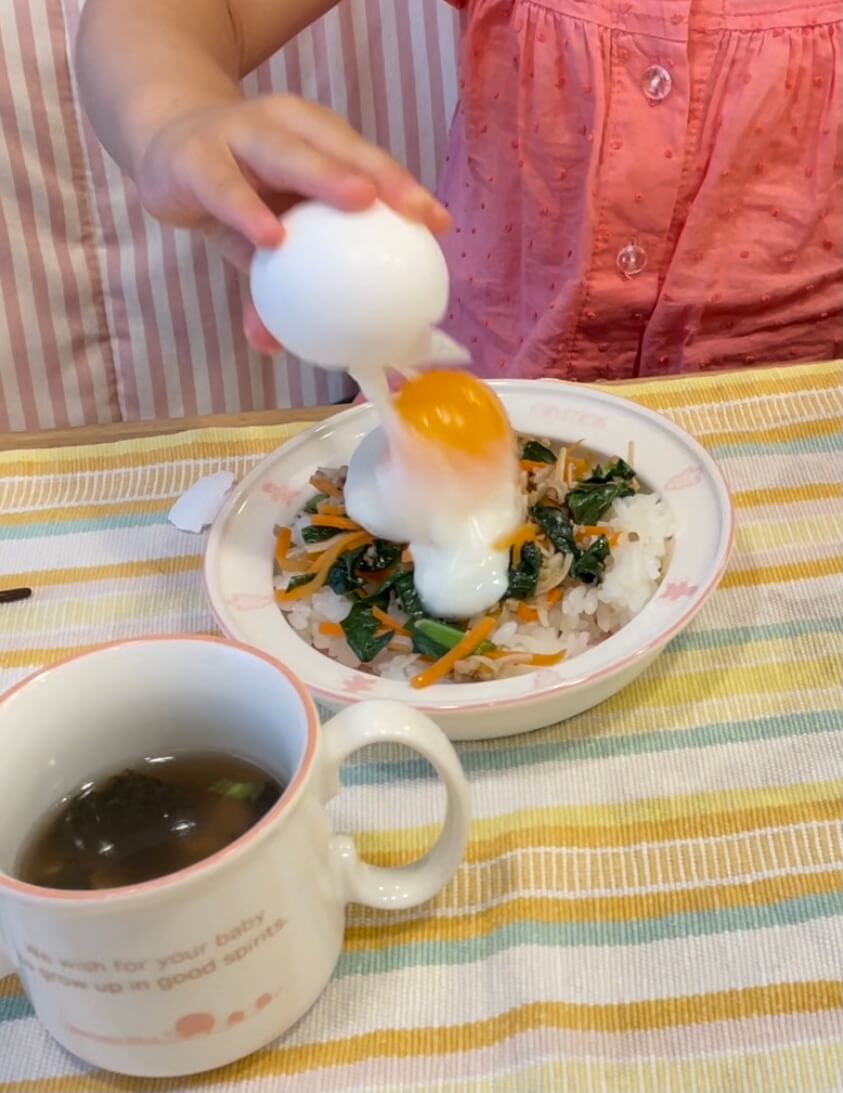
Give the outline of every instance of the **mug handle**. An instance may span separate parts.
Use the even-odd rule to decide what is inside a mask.
[[[468,838],[470,819],[470,791],[458,757],[447,736],[425,715],[400,701],[363,701],[344,710],[321,727],[321,786],[323,803],[335,796],[340,790],[339,768],[350,754],[367,745],[386,742],[404,744],[428,759],[445,785],[447,793],[446,815],[438,840],[422,858],[402,868],[380,868],[361,861],[350,835],[338,834],[331,839],[331,847],[342,881],[344,899],[369,906],[396,909],[415,906],[428,900],[452,878],[462,860]]]
[[[2,929],[2,923],[0,923],[0,980],[6,977],[16,973],[17,969],[12,961],[9,949],[5,946]]]

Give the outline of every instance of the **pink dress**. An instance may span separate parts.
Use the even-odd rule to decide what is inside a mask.
[[[611,379],[840,356],[843,300],[841,192],[841,3],[804,0],[463,0],[463,38],[459,103],[440,189],[457,225],[445,243],[454,285],[448,330],[469,345],[483,375],[544,376],[581,380]]]

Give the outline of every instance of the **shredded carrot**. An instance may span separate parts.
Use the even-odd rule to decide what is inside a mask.
[[[541,461],[534,461],[526,459],[520,460],[520,465],[523,470],[527,472],[535,472],[549,467],[548,463]]]
[[[317,511],[319,515],[328,516],[345,516],[345,511],[343,506],[337,504],[333,504],[327,501],[322,501],[317,506]]]
[[[547,602],[552,605],[558,603],[562,597],[562,590],[560,586],[556,586],[547,593]]]
[[[563,650],[556,653],[548,654],[533,654],[529,660],[530,665],[538,667],[555,665],[564,660],[567,654]]]
[[[372,608],[372,616],[387,629],[395,633],[405,637],[410,637],[409,633],[400,623],[395,620],[388,614],[376,606]]]
[[[313,575],[313,579],[290,590],[277,590],[275,599],[280,603],[286,603],[309,596],[324,585],[333,564],[341,555],[360,546],[367,545],[373,541],[372,536],[363,531],[344,533],[331,540],[328,547],[310,566],[305,572]]]
[[[592,466],[588,459],[567,456],[565,467],[566,472],[570,469],[572,478],[577,479],[586,476],[591,470]]]
[[[402,551],[401,558],[401,562],[408,565],[413,563],[413,559],[412,552],[409,546]]]
[[[410,680],[411,686],[416,689],[424,688],[436,682],[446,676],[458,661],[471,655],[494,631],[497,625],[496,620],[490,617],[485,617],[473,627],[458,641],[456,645],[430,666]]]
[[[589,537],[605,536],[610,546],[615,546],[619,540],[619,533],[601,525],[584,525],[576,529],[574,537],[578,540],[582,540]]]
[[[538,529],[534,524],[526,523],[516,528],[514,532],[496,541],[493,545],[493,549],[502,550],[511,549],[513,554],[513,563],[516,567],[520,565],[522,548],[526,543],[535,541],[540,533]]]
[[[566,656],[565,651],[548,654],[532,654],[517,650],[498,648],[484,655],[491,659],[498,660],[509,658],[513,658],[512,662],[532,667],[541,667],[553,665],[562,661]],[[514,658],[518,658],[517,662]]]
[[[535,622],[538,618],[538,611],[535,609],[522,602],[519,602],[516,612],[517,618],[523,623],[528,623]]]
[[[288,553],[293,538],[290,527],[283,527],[279,533],[276,541],[275,560],[279,568],[288,572],[304,572],[311,563],[312,559],[306,556],[298,558],[288,558]]]
[[[383,570],[374,572],[364,571],[357,569],[354,571],[356,576],[376,585],[381,584],[394,575],[398,564],[394,564]]]
[[[326,514],[317,514],[312,517],[311,521],[312,525],[318,527],[335,528],[341,530],[361,530],[359,524],[345,516],[338,516]]]
[[[342,490],[331,481],[318,475],[314,475],[310,480],[311,486],[319,492],[327,495],[338,500],[342,497]]]
[[[341,625],[335,622],[324,621],[319,624],[319,631],[322,635],[334,637],[341,637],[345,635]]]

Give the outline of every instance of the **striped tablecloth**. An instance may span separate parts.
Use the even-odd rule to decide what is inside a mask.
[[[0,982],[0,1092],[80,1093],[209,1089],[256,1093],[386,1093],[394,1090],[501,1093],[816,1093],[843,1090],[843,966],[841,616],[843,609],[841,366],[819,365],[749,374],[654,382],[621,393],[666,413],[700,439],[721,463],[733,490],[739,518],[736,551],[722,586],[696,621],[637,683],[596,710],[531,735],[459,748],[473,791],[475,818],[467,859],[453,883],[429,906],[393,915],[351,907],[346,944],[335,978],[318,1004],[288,1037],[240,1064],[193,1080],[145,1083],[92,1072],[61,1052],[38,1026],[15,978]],[[171,501],[201,475],[226,467],[239,476],[294,429],[210,430],[151,441],[0,456],[0,575],[4,583],[33,585],[31,601],[0,608],[0,686],[10,685],[34,668],[108,639],[152,633],[213,631],[200,580],[202,539],[176,532],[165,520]],[[442,798],[426,772],[397,752],[384,751],[347,767],[336,816],[375,861],[396,863],[418,853],[431,839]],[[401,793],[382,791],[398,778]]]

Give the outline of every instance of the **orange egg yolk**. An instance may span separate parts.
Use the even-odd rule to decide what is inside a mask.
[[[421,436],[443,449],[473,456],[482,456],[492,447],[511,443],[511,428],[500,400],[486,384],[466,372],[430,370],[410,380],[394,398],[394,407],[399,419]]]

